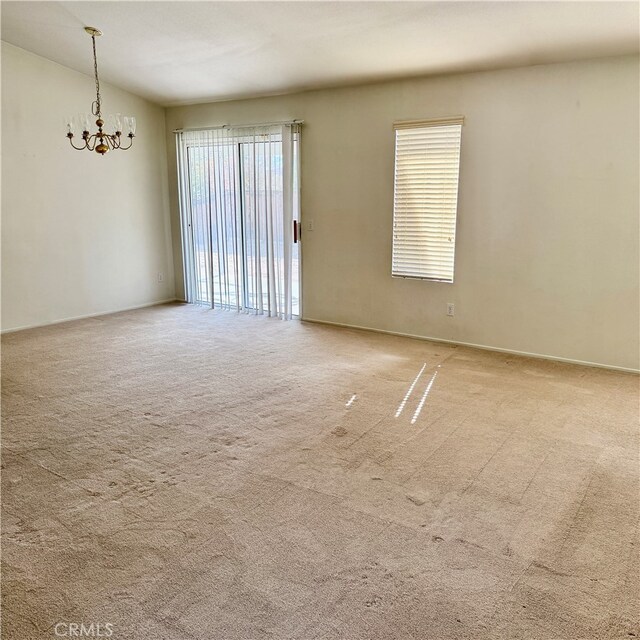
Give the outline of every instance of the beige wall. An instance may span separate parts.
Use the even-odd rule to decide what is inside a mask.
[[[302,191],[303,219],[313,219],[315,230],[305,232],[303,264],[304,318],[321,320],[634,369],[639,368],[639,314],[638,57],[626,57],[328,90],[261,99],[167,109],[168,145],[173,145],[173,128],[303,118]],[[390,278],[393,181],[393,121],[464,114],[455,281],[454,285]],[[180,251],[174,158],[168,153],[177,287],[181,295]],[[455,302],[456,317],[446,317],[446,302]]]
[[[168,202],[164,109],[104,83],[101,88],[105,113],[120,112],[137,116],[138,135],[131,151],[113,152],[101,157],[94,153],[72,150],[65,136],[64,117],[89,109],[95,94],[94,79],[2,42],[2,330],[7,330],[128,308],[174,298],[174,286]],[[158,283],[158,272],[164,273],[164,282]]]

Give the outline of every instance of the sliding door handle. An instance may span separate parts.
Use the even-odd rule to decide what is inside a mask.
[[[297,220],[293,220],[293,239],[294,243],[297,243],[301,241],[302,231],[301,223]]]

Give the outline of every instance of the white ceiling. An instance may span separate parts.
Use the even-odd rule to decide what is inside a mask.
[[[98,27],[105,33],[97,42],[100,78],[165,106],[281,93],[410,76],[481,70],[635,53],[639,50],[639,2],[493,2],[489,1],[457,2],[392,1],[388,2],[205,2],[126,2],[38,2],[1,1],[2,39],[78,71],[92,75],[91,41],[82,29],[86,25]]]

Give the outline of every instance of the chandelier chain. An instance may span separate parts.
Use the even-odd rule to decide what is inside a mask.
[[[93,54],[94,60],[94,69],[96,88],[96,100],[93,106],[92,110],[94,115],[99,117],[101,114],[101,106],[100,87],[98,73],[95,36],[92,35]]]

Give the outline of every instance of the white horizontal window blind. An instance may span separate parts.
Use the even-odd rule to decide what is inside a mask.
[[[426,279],[453,283],[461,134],[463,117],[395,123],[395,168],[392,270],[392,276]]]

